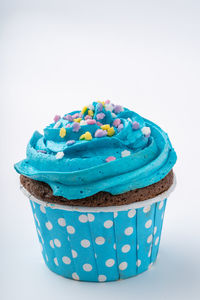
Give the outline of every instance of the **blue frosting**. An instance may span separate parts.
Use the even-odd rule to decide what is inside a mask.
[[[91,106],[93,113],[93,120],[101,123],[90,124],[85,125],[88,114],[88,109],[84,112],[76,111],[64,116],[44,129],[44,136],[36,131],[33,135],[27,147],[27,158],[14,165],[17,172],[33,179],[45,182],[51,186],[54,195],[62,196],[68,199],[79,199],[87,197],[102,191],[108,192],[114,195],[150,185],[159,181],[167,175],[174,165],[177,159],[176,154],[169,140],[168,136],[162,129],[152,122],[143,118],[134,112],[122,107],[109,104],[101,105],[95,101]],[[114,135],[110,136],[95,137],[95,132],[100,129],[101,124],[109,124],[114,130]],[[82,120],[79,131],[74,131],[74,117],[79,116]],[[80,139],[80,136],[85,134],[85,132],[90,132],[92,136],[92,140]],[[66,128],[66,135],[61,137],[60,133],[61,128]],[[107,162],[107,157],[112,157],[114,160]],[[57,154],[58,151],[62,154],[60,158]],[[103,113],[100,120],[99,113]],[[70,145],[69,141],[73,141]]]

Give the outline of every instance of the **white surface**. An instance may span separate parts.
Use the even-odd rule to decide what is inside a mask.
[[[2,0],[0,4],[0,92],[1,115],[0,122],[1,145],[0,149],[1,169],[1,204],[0,217],[1,239],[0,257],[1,263],[0,281],[1,299],[5,300],[16,299],[152,299],[199,299],[200,291],[200,261],[199,214],[200,210],[199,191],[199,155],[200,69],[200,2],[196,0],[142,1],[103,1],[66,1],[17,1]],[[127,106],[158,124],[167,131],[178,155],[178,161],[175,169],[178,184],[167,205],[160,251],[158,261],[152,270],[137,277],[122,281],[104,284],[84,283],[64,279],[50,272],[43,263],[28,201],[19,190],[17,174],[13,171],[13,163],[25,157],[25,145],[35,129],[41,130],[57,114],[62,114],[80,107],[94,99],[108,99]]]

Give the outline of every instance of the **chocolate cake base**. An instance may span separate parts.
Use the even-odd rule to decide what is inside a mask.
[[[20,174],[20,181],[23,187],[32,195],[38,199],[48,202],[53,203],[72,206],[97,207],[116,206],[129,204],[135,202],[143,201],[154,197],[168,190],[173,183],[173,171],[171,170],[168,175],[158,182],[143,188],[137,189],[124,193],[117,195],[113,195],[107,192],[98,192],[97,194],[87,197],[83,199],[69,200],[63,197],[59,196],[54,196],[51,187],[47,184],[43,182],[37,181],[24,176]]]

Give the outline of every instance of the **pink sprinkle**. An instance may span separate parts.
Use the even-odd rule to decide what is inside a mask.
[[[42,153],[46,154],[47,152],[44,150],[38,150],[36,151]]]
[[[114,108],[114,113],[119,113],[123,111],[123,107],[120,105],[116,105]]]
[[[106,130],[98,129],[95,133],[95,137],[103,137],[107,135],[107,131]]]
[[[68,140],[66,143],[68,146],[72,145],[77,141],[73,140]]]
[[[110,100],[106,100],[105,103],[105,104],[109,104],[110,102]]]
[[[91,125],[96,124],[96,120],[94,119],[88,119],[87,122],[87,124]]]
[[[116,157],[112,156],[110,156],[106,158],[106,162],[108,162],[116,160]]]
[[[68,124],[67,123],[66,128],[70,128],[70,124]]]
[[[98,113],[96,116],[97,120],[101,120],[104,119],[105,115],[104,113]]]
[[[113,123],[114,126],[117,127],[120,125],[121,121],[120,119],[115,119]]]
[[[73,117],[69,114],[65,116],[64,115],[63,119],[68,120],[70,122],[74,121],[73,120]]]
[[[58,122],[61,118],[61,116],[57,115],[54,117],[54,121],[55,123]]]
[[[98,126],[102,126],[103,124],[97,121],[96,123]]]
[[[124,127],[123,124],[120,124],[118,127],[118,132],[120,132],[123,128]]]
[[[140,126],[138,122],[136,121],[135,120],[132,124],[132,129],[135,130],[139,129]]]
[[[92,119],[92,117],[88,115],[86,115],[85,118],[85,120]]]
[[[73,120],[74,119],[79,118],[79,113],[74,113],[76,114],[72,115]]]
[[[78,122],[74,122],[72,126],[73,130],[72,128],[73,132],[78,132],[80,129],[80,124]]]

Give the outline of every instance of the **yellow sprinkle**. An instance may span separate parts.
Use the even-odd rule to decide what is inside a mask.
[[[104,124],[106,125],[103,125],[102,124],[101,129],[106,130],[110,129],[110,125],[108,124]]]
[[[65,137],[66,135],[66,129],[64,127],[60,129],[60,133],[59,133],[61,138]]]
[[[81,123],[79,122],[83,119],[81,118],[77,118],[72,121],[76,122]]]
[[[89,116],[93,116],[94,114],[95,113],[91,110],[88,110],[88,114]]]
[[[84,106],[81,112],[83,115],[85,113],[88,108],[87,106]]]
[[[115,131],[113,127],[109,128],[107,131],[107,135],[109,136],[113,136],[115,133]]]
[[[86,132],[85,135],[85,140],[92,140],[92,136],[90,132]]]
[[[97,103],[101,103],[104,107],[105,106],[105,102],[103,101],[97,101]]]
[[[79,139],[81,140],[85,139],[85,134],[82,134]]]

